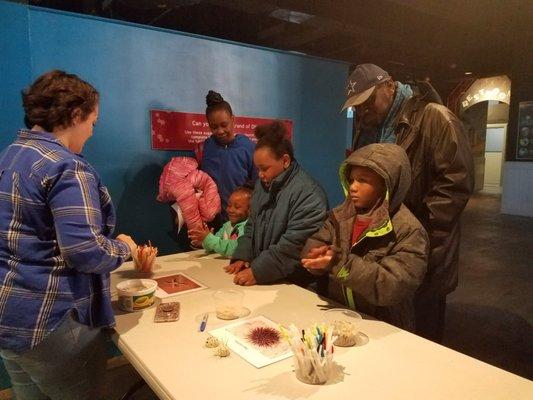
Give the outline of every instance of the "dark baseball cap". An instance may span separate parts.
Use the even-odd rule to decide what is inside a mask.
[[[356,67],[349,77],[345,92],[346,100],[341,111],[352,106],[357,106],[363,103],[371,96],[375,89],[376,85],[386,81],[391,78],[389,74],[377,65],[371,64],[361,64],[356,66]]]

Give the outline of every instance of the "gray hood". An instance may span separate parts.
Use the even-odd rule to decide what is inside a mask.
[[[384,143],[367,145],[353,152],[341,165],[339,172],[341,181],[345,194],[347,194],[349,186],[347,174],[347,166],[360,166],[370,168],[378,174],[384,179],[389,196],[389,210],[392,211],[397,209],[403,201],[411,185],[411,168],[409,160],[404,150],[399,145]]]

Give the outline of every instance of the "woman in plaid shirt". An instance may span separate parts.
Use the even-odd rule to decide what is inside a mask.
[[[115,214],[109,194],[91,165],[79,155],[90,136],[98,116],[98,92],[89,84],[76,76],[60,71],[50,71],[39,78],[22,94],[27,128],[21,130],[16,140],[1,153],[0,161],[0,353],[10,377],[17,399],[100,399],[105,368],[104,328],[114,326],[114,316],[111,306],[109,287],[109,273],[129,258],[136,245],[129,235],[119,235],[116,240],[111,238],[115,222]]]

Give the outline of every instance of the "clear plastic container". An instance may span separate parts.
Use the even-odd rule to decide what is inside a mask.
[[[244,292],[240,290],[236,289],[221,289],[214,292],[213,296],[215,304],[215,310],[217,318],[224,320],[230,320],[239,318],[243,313],[243,304]]]
[[[333,335],[337,337],[334,343],[335,346],[344,347],[356,346],[359,334],[359,326],[362,316],[356,312],[348,309],[335,308],[325,312],[326,317],[325,318],[327,323],[332,325],[334,330]]]

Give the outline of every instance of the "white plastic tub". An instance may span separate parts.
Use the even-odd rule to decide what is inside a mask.
[[[117,286],[118,300],[119,306],[122,310],[132,312],[150,307],[154,301],[154,295],[158,285],[155,280],[147,279],[131,279],[118,283]]]

